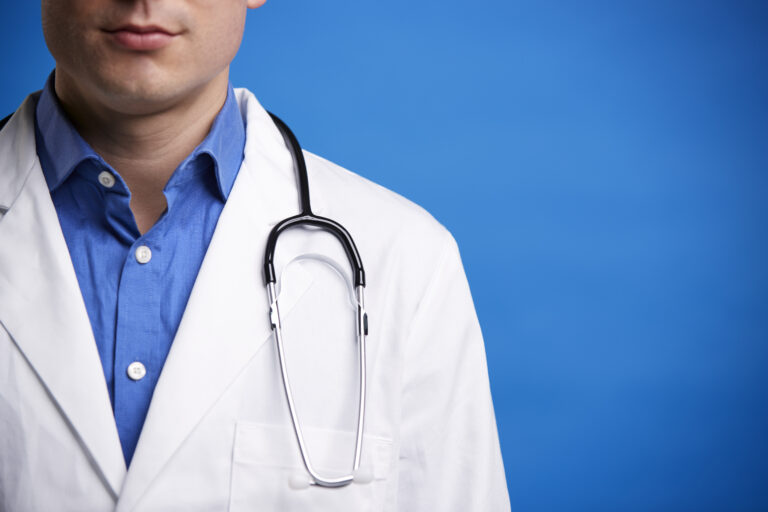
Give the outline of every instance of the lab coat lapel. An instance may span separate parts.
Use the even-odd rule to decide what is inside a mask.
[[[36,101],[30,96],[0,134],[0,212],[6,211],[0,220],[0,322],[24,356],[71,427],[93,464],[97,475],[108,487],[115,499],[120,492],[126,470],[101,364],[85,307],[69,254],[49,192],[36,155],[33,118]]]
[[[247,138],[244,161],[218,223],[194,286],[174,342],[159,379],[118,506],[118,512],[132,510],[165,463],[231,383],[272,335],[267,313],[269,309],[262,274],[264,249],[269,231],[279,221],[298,212],[298,198],[292,161],[281,136],[264,110],[250,93],[237,91],[242,112],[246,112]],[[281,300],[281,312],[285,315],[311,283],[306,274],[293,295]]]

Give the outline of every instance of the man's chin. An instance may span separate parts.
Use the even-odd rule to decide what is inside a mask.
[[[185,93],[185,89],[172,81],[132,77],[112,77],[100,88],[103,99],[111,109],[124,114],[144,115],[159,112],[169,108],[183,100]]]

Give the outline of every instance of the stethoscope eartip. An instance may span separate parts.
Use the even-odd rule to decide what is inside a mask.
[[[359,484],[367,484],[372,482],[374,478],[373,472],[368,469],[360,468],[353,473],[353,482]]]
[[[292,474],[289,480],[289,486],[291,489],[298,490],[306,489],[310,487],[311,483],[306,474],[302,473]]]

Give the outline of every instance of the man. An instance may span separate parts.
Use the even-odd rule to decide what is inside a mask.
[[[312,485],[298,448],[281,381],[261,270],[267,234],[275,223],[298,212],[298,195],[293,160],[276,125],[249,92],[230,88],[228,68],[239,46],[248,9],[258,8],[265,0],[42,0],[43,30],[57,67],[42,92],[29,96],[0,134],[0,509],[9,511],[328,510],[508,510],[508,500],[489,391],[482,340],[455,243],[443,227],[413,203],[306,152],[314,211],[342,223],[354,237],[367,270],[366,305],[371,322],[366,361],[368,370],[362,460],[353,483],[336,489]],[[312,464],[323,475],[344,475],[351,471],[359,390],[345,304],[346,288],[328,268],[347,261],[333,236],[297,228],[281,238],[276,267],[285,274],[280,303],[298,415]]]

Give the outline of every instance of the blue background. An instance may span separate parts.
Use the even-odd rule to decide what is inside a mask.
[[[264,104],[290,122],[304,146],[402,194],[427,208],[453,232],[459,242],[486,339],[493,391],[513,510],[531,511],[768,510],[768,206],[768,4],[760,1],[638,1],[366,0],[272,0],[251,14],[243,47],[232,69],[232,82],[254,89]],[[52,66],[39,28],[39,2],[5,2],[0,16],[1,112],[11,112],[29,91],[40,88]]]

